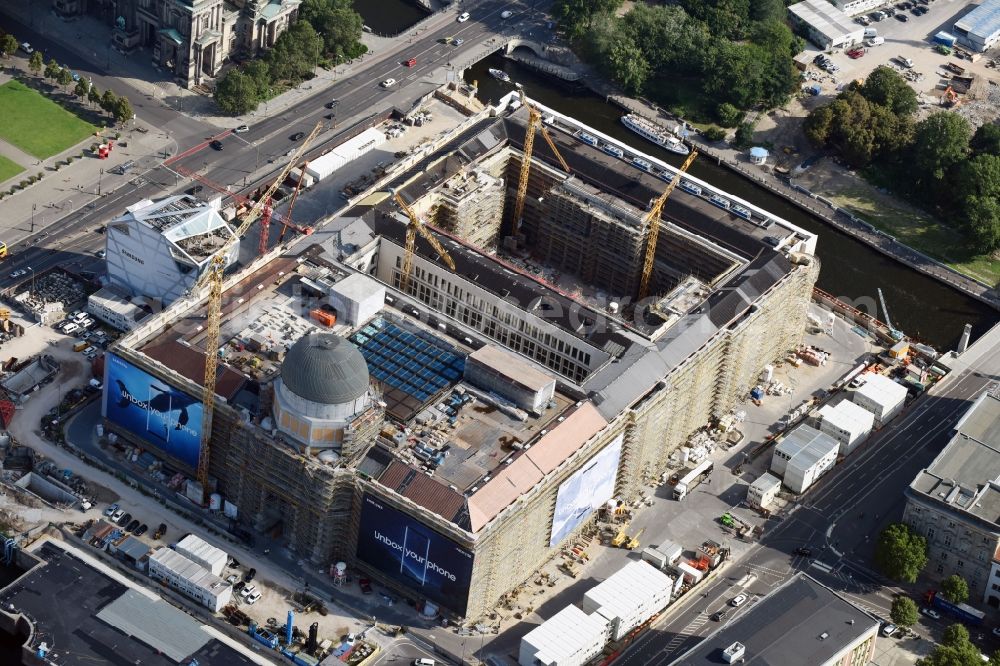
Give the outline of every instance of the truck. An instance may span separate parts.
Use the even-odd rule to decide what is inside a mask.
[[[689,470],[677,483],[674,487],[673,494],[674,499],[679,501],[684,499],[685,496],[711,474],[714,469],[714,463],[710,460],[704,460],[694,468]]]
[[[983,624],[985,613],[964,603],[952,603],[945,599],[934,591],[926,593],[932,606],[966,624],[973,626],[979,626]]]

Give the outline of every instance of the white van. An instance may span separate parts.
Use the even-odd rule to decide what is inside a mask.
[[[867,47],[872,47],[884,44],[886,38],[877,36],[872,38],[864,40],[864,45]]]
[[[864,31],[864,38],[872,38],[878,36],[878,32],[876,28],[867,27]]]
[[[897,56],[898,62],[903,66],[908,69],[913,68],[914,64],[912,60],[906,57],[902,56]]]

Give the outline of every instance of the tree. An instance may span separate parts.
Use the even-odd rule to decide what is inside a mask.
[[[102,97],[98,90],[96,86],[91,85],[87,95],[87,98],[89,102],[95,105],[99,105],[101,101]]]
[[[987,253],[996,251],[1000,246],[1000,199],[989,197],[979,197],[973,196],[966,199],[964,207],[967,228],[970,233],[978,251]]]
[[[65,68],[61,68],[58,73],[56,79],[60,86],[70,86],[73,82],[73,78],[72,74],[69,70]]]
[[[869,75],[862,86],[858,90],[869,102],[888,107],[896,115],[909,116],[916,112],[918,105],[916,92],[900,74],[886,66],[878,66]]]
[[[122,124],[132,119],[134,112],[129,101],[126,96],[122,96],[117,99],[114,109],[113,114],[117,121]]]
[[[223,112],[232,115],[238,115],[250,112],[255,109],[259,101],[257,85],[240,70],[232,69],[220,79],[216,86],[214,97],[217,104]]]
[[[895,581],[914,583],[927,562],[927,543],[925,538],[902,522],[888,525],[880,534],[875,553],[875,562],[882,573]]]
[[[12,34],[5,34],[0,40],[0,52],[5,57],[12,55],[18,48],[18,41]]]
[[[88,82],[81,77],[77,82],[73,92],[75,96],[85,100],[89,91]]]
[[[556,0],[552,6],[552,13],[560,23],[574,39],[582,36],[586,30],[593,26],[595,18],[599,15],[611,15],[622,5],[622,0]]]
[[[29,60],[28,67],[30,71],[37,75],[43,70],[44,66],[43,56],[40,51],[36,50],[31,56]]]
[[[745,149],[751,146],[753,142],[753,126],[749,123],[741,123],[737,129],[734,138],[734,145],[738,148]]]
[[[902,627],[907,628],[916,623],[919,617],[918,609],[916,604],[911,598],[904,596],[898,596],[893,601],[890,612],[890,618],[896,624]]]
[[[649,74],[649,65],[640,49],[630,40],[617,42],[608,54],[607,66],[615,79],[629,94],[638,94],[642,89]]]
[[[263,100],[269,97],[268,91],[271,85],[271,72],[268,64],[265,60],[259,59],[250,62],[243,66],[242,71],[245,76],[253,83],[258,100]]]
[[[56,79],[61,68],[58,63],[54,59],[50,59],[48,63],[45,66],[44,70],[44,74],[45,78]]]
[[[100,104],[101,108],[110,115],[113,115],[117,105],[117,96],[109,89],[102,94]]]
[[[942,580],[941,587],[941,591],[947,600],[953,603],[963,603],[969,599],[969,589],[967,581],[956,573]]]
[[[970,143],[970,147],[975,154],[988,154],[1000,156],[1000,124],[992,123],[980,126],[974,134]]]
[[[716,115],[720,124],[724,127],[734,127],[739,124],[743,117],[743,113],[733,105],[728,102],[724,102],[717,107]]]
[[[917,661],[917,666],[982,666],[979,648],[970,642],[969,634],[964,626],[956,624],[948,627],[944,632],[941,643],[926,657]]]
[[[301,20],[280,35],[267,57],[272,80],[296,82],[309,75],[318,63],[323,51],[323,40],[309,23]]]
[[[304,0],[300,10],[302,19],[310,23],[323,40],[325,54],[336,62],[352,58],[363,53],[364,46],[360,42],[363,30],[363,19],[354,9],[352,4],[347,0]]]
[[[939,192],[951,168],[967,158],[972,134],[970,125],[964,117],[950,112],[938,112],[930,115],[916,125],[912,149],[911,162],[918,184],[931,187]]]

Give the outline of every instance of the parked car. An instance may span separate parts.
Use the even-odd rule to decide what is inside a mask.
[[[395,85],[396,81],[394,78],[388,78],[380,83],[380,86],[384,88],[388,88],[394,85]]]
[[[245,599],[256,590],[255,586],[251,584],[246,584],[238,593]]]
[[[158,529],[154,532],[153,539],[159,539],[167,533],[167,527],[165,523],[161,523],[157,528]]]
[[[125,515],[125,510],[117,508],[110,517],[110,522],[117,524],[120,519]]]
[[[24,42],[20,44],[20,48],[26,53],[30,55],[36,50],[31,46],[29,42]]]
[[[739,607],[744,604],[748,600],[748,596],[745,594],[740,594],[735,597],[731,599],[729,603],[733,607]]]
[[[922,611],[924,615],[938,621],[941,617],[940,613],[935,610],[931,608],[923,608]]]
[[[255,568],[251,568],[244,574],[243,579],[245,582],[249,582],[253,580],[257,573]]]
[[[370,579],[363,577],[359,579],[359,585],[361,590],[363,594],[367,595],[372,594],[373,591]]]
[[[132,533],[137,537],[145,534],[149,530],[148,525],[142,524]]]
[[[248,605],[252,605],[258,601],[262,596],[260,592],[255,590],[250,594],[246,596],[246,601]]]
[[[883,625],[882,630],[883,635],[888,637],[895,633],[897,629],[896,625],[891,623],[887,623]]]
[[[133,519],[130,513],[124,513],[116,522],[118,526],[124,527],[130,523]]]
[[[233,591],[240,594],[245,587],[246,585],[247,584],[242,581],[237,581],[233,586]]]
[[[291,135],[290,140],[294,141],[298,141],[305,137],[305,133],[300,131],[295,133]]]
[[[237,575],[235,574],[231,574],[225,578],[226,582],[230,584],[231,585],[235,585],[236,583],[239,579]]]
[[[120,509],[117,503],[115,503],[106,508],[104,512],[104,516],[110,517]]]
[[[906,22],[910,19],[909,18],[906,14],[902,13],[897,13],[899,14],[895,14],[895,18],[901,22]]]
[[[243,133],[249,132],[249,128],[247,124],[242,124],[234,128],[233,132],[238,134]]]
[[[68,323],[62,328],[62,332],[67,335],[70,335],[80,330],[80,326],[74,323]]]
[[[140,526],[140,521],[136,519],[131,520],[126,527],[126,531],[134,533],[136,529]]]
[[[470,15],[468,12],[464,12],[458,16],[457,19],[458,22],[465,22],[469,20],[470,19]]]

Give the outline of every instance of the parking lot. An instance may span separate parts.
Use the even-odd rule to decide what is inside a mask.
[[[834,94],[840,86],[852,80],[865,78],[876,66],[887,65],[899,71],[905,70],[896,59],[903,57],[913,61],[912,72],[916,80],[911,82],[925,103],[936,104],[940,95],[938,70],[943,68],[948,62],[958,62],[967,71],[981,76],[999,78],[995,70],[987,67],[991,54],[986,54],[975,63],[940,54],[934,49],[933,36],[939,32],[950,32],[955,22],[974,8],[965,0],[930,0],[925,6],[928,11],[922,15],[915,15],[912,10],[896,11],[909,17],[905,23],[892,16],[878,22],[873,22],[867,27],[876,29],[879,36],[885,39],[883,44],[867,47],[863,56],[853,59],[846,54],[851,48],[830,52],[830,57],[839,70],[830,76],[811,64],[809,69],[819,80],[825,94]],[[821,51],[813,45],[807,48],[811,59]]]

